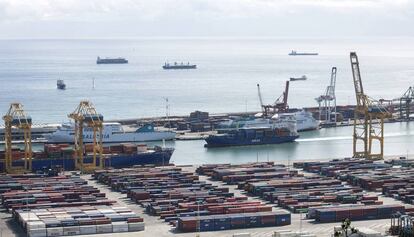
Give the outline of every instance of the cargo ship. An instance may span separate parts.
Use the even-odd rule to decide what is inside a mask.
[[[152,147],[148,147],[144,144],[120,144],[104,147],[103,149],[104,163],[104,167],[123,168],[131,167],[135,165],[160,165],[169,164],[170,159],[174,151],[174,148],[163,148],[158,146]],[[45,144],[43,151],[37,151],[33,152],[32,167],[33,172],[51,168],[59,167],[66,171],[70,171],[75,170],[75,152],[73,148],[70,144]],[[18,148],[13,148],[12,152],[13,156],[13,165],[18,166],[24,166],[24,151]],[[85,163],[92,163],[92,156],[93,148],[92,144],[88,144],[84,145],[85,155],[84,159]],[[4,159],[0,159],[0,170],[4,170]],[[4,157],[4,150],[0,152],[0,157]],[[96,164],[99,165],[99,159]]]
[[[176,62],[174,62],[174,64],[165,63],[163,66],[164,71],[165,70],[172,69],[196,69],[197,66],[194,64],[190,64],[189,62],[186,64],[185,65],[182,61],[180,64]]]
[[[129,61],[124,58],[118,57],[120,58],[103,58],[97,57],[97,59],[96,63],[99,64],[127,64],[128,62]]]
[[[157,131],[152,124],[147,124],[139,128],[133,132],[125,132],[121,124],[116,122],[103,122],[103,143],[112,143],[133,142],[156,141],[167,140],[171,140],[175,139],[176,133],[172,131]],[[58,127],[56,131],[50,134],[45,135],[45,139],[47,140],[47,143],[74,143],[74,123],[61,124],[63,125]],[[93,143],[93,130],[90,128],[84,128],[83,133],[83,141],[86,143]]]
[[[317,53],[310,53],[302,52],[298,52],[294,50],[293,50],[287,55],[292,56],[316,56],[319,54]]]
[[[299,136],[297,132],[296,125],[296,120],[291,116],[284,116],[284,117],[270,123],[266,124],[250,124],[237,129],[232,129],[225,131],[216,135],[211,135],[205,139],[206,142],[205,147],[215,147],[238,146],[253,145],[276,144],[291,142],[295,141]]]

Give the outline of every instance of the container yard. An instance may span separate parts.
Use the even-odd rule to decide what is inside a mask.
[[[275,236],[276,231],[297,233],[301,230],[311,236],[329,236],[335,226],[345,218],[351,218],[355,226],[368,227],[384,232],[390,228],[390,220],[395,212],[410,214],[414,208],[397,200],[332,177],[291,168],[272,162],[260,162],[237,165],[225,164],[194,166],[139,167],[119,169],[97,170],[91,175],[46,177],[39,174],[25,175],[1,175],[1,192],[2,206],[11,214],[1,213],[12,225],[11,233],[17,234],[33,233],[29,236],[57,236],[73,234],[84,236],[99,236],[107,231],[118,232],[118,236],[144,236],[149,233],[155,233],[160,236],[192,236],[199,231],[202,236],[231,236],[238,233],[248,233],[252,236]],[[305,166],[298,162],[295,166]]]
[[[51,236],[76,235],[143,231],[145,228],[144,220],[137,214],[133,212],[128,208],[120,205],[116,201],[107,199],[105,193],[101,193],[98,189],[87,184],[87,181],[76,176],[64,175],[52,177],[46,177],[43,175],[27,174],[29,175],[4,175],[0,176],[1,189],[1,199],[2,205],[7,212],[11,213],[12,219],[28,236],[36,237]]]
[[[141,168],[105,171],[96,171],[93,176],[101,183],[103,183],[120,192],[124,192],[133,201],[145,209],[147,214],[157,216],[168,224],[174,227],[176,232],[184,232],[211,231],[268,226],[280,226],[289,225],[291,221],[290,213],[284,211],[272,212],[272,207],[257,201],[254,202],[248,201],[246,196],[236,196],[225,187],[218,187],[202,181],[199,181],[198,176],[191,172],[185,172],[180,168],[172,166],[165,168]]]

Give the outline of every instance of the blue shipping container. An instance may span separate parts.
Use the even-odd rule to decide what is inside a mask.
[[[261,217],[256,213],[252,213],[250,214],[245,214],[245,224],[246,228],[259,227],[262,225],[261,222]]]
[[[276,217],[276,226],[280,226],[289,225],[291,224],[291,214],[289,213],[287,214],[277,214]]]

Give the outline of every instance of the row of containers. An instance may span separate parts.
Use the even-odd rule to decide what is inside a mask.
[[[0,175],[0,197],[3,207],[11,213],[14,219],[26,232],[28,236],[35,237],[40,237],[105,233],[113,233],[143,231],[145,227],[143,219],[128,208],[123,206],[118,205],[116,201],[107,200],[105,193],[101,193],[98,188],[88,185],[87,181],[76,176],[64,175],[52,177],[47,177],[37,174],[24,174],[22,175]]]
[[[299,167],[303,167],[304,170],[309,172],[318,173],[325,176],[333,177],[339,180],[344,181],[351,185],[358,186],[366,190],[378,192],[382,192],[383,195],[397,199],[409,204],[414,204],[414,160],[400,159],[388,160],[385,162],[376,162],[357,159],[344,159],[342,160],[336,160],[325,162],[303,162],[295,164]],[[411,208],[407,208],[407,213],[413,215]]]
[[[93,176],[98,182],[109,186],[114,190],[124,193],[134,202],[143,207],[149,215],[158,216],[174,227],[177,232],[211,231],[241,228],[259,227],[266,226],[280,226],[289,225],[291,221],[290,213],[286,211],[273,211],[272,206],[266,205],[259,201],[249,201],[246,196],[236,196],[230,192],[228,187],[220,187],[204,181],[199,181],[199,176],[190,171],[185,171],[181,167],[171,166],[164,167],[139,167],[124,169],[95,171]]]
[[[263,199],[295,213],[307,213],[307,218],[314,219],[318,222],[338,222],[346,219],[357,220],[362,220],[388,218],[393,214],[397,212],[410,212],[413,207],[405,207],[401,205],[383,205],[383,202],[379,200],[377,195],[369,194],[360,187],[348,184],[338,179],[317,174],[311,175],[305,175],[302,173],[288,168],[282,165],[278,165],[271,162],[265,162],[263,163],[251,163],[238,165],[224,164],[212,164],[200,166],[197,170],[197,174],[209,176],[213,180],[222,181],[228,184],[237,185],[238,188],[252,195],[257,196]],[[372,161],[362,161],[362,165],[373,164]],[[299,163],[296,167],[302,168],[307,166]],[[354,165],[355,161],[353,160],[349,162]],[[315,170],[314,164],[311,169]]]

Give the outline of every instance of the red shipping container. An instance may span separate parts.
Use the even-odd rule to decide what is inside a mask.
[[[363,219],[364,215],[363,209],[362,208],[360,209],[351,209],[349,212],[349,216],[350,220],[358,220]]]
[[[350,211],[347,209],[337,209],[336,212],[336,221],[342,221],[348,218],[349,218],[350,214]]]

